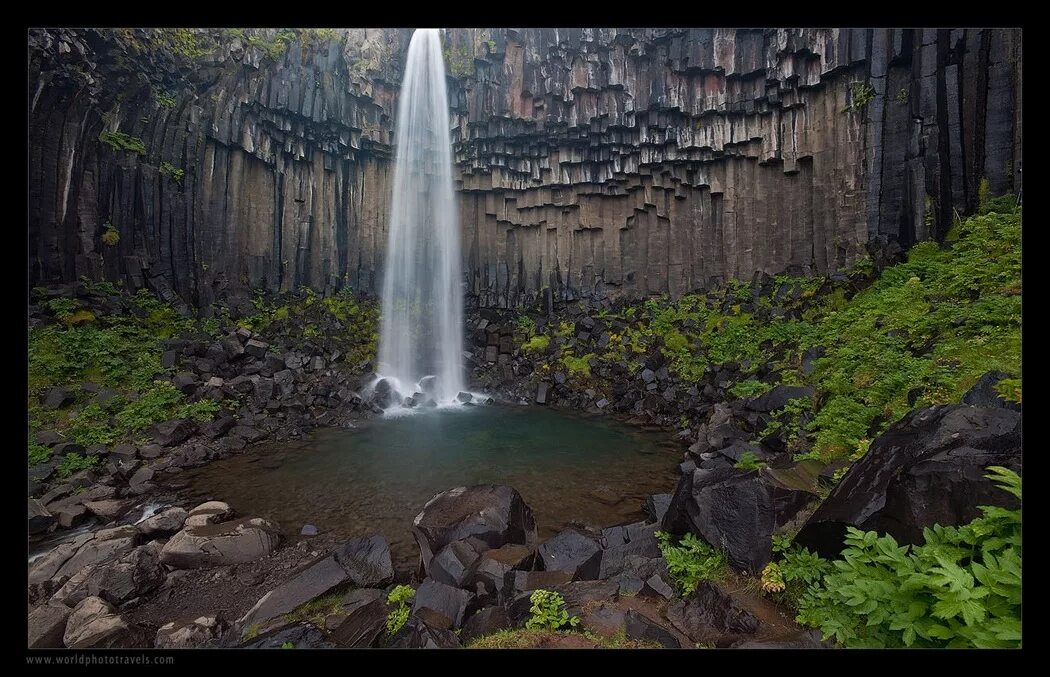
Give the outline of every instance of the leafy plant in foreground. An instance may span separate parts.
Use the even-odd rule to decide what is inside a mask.
[[[850,647],[955,647],[1008,648],[1021,646],[1021,511],[981,505],[982,516],[961,527],[936,526],[924,530],[925,544],[901,547],[891,536],[849,528],[842,558],[830,563],[830,571],[807,587],[797,602],[798,622],[820,628],[824,635]],[[989,467],[989,476],[1002,488],[1020,499],[1021,493],[1020,476],[1002,467]]]
[[[415,596],[415,590],[411,587],[407,585],[397,585],[388,595],[387,601],[388,605],[394,605],[394,607],[388,614],[386,621],[386,631],[389,636],[396,634],[406,623],[410,612],[410,608],[407,601]]]
[[[683,536],[677,544],[673,543],[674,536],[664,532],[655,533],[663,556],[667,563],[668,571],[678,587],[682,595],[687,595],[693,592],[701,581],[718,579],[725,572],[726,562],[724,554],[693,534],[689,533]]]
[[[532,605],[530,609],[531,616],[526,623],[526,628],[533,629],[557,630],[566,627],[576,627],[581,620],[577,617],[570,617],[567,611],[564,607],[565,603],[564,598],[559,593],[540,589],[533,592],[530,598]]]

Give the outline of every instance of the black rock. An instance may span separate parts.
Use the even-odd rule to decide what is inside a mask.
[[[659,494],[655,495],[651,495],[646,499],[645,508],[649,521],[657,523],[661,523],[666,513],[672,498],[672,494]]]
[[[668,618],[676,628],[695,642],[713,644],[723,646],[739,640],[743,636],[753,635],[759,627],[760,623],[758,618],[735,602],[733,598],[718,584],[703,580],[692,595],[670,606],[667,611]]]
[[[388,611],[385,592],[379,590],[365,589],[351,591],[343,600],[342,610],[348,611],[346,617],[330,633],[331,640],[341,647],[354,648],[363,648],[376,646],[385,629]]]
[[[573,529],[567,529],[540,545],[537,552],[537,559],[541,568],[547,571],[565,571],[571,573],[575,580],[592,580],[598,577],[602,553],[601,545],[590,536]]]
[[[540,382],[537,387],[535,399],[535,404],[546,405],[548,402],[548,398],[549,384]]]
[[[437,581],[431,578],[426,578],[417,590],[414,598],[412,611],[416,613],[423,609],[428,609],[437,615],[428,619],[428,623],[435,624],[443,629],[453,629],[458,628],[462,625],[467,613],[474,605],[475,595],[469,592]]]
[[[467,618],[460,633],[460,641],[468,643],[477,638],[489,635],[499,631],[508,629],[512,627],[510,619],[505,608],[501,606],[490,606],[482,609]]]
[[[417,617],[410,617],[403,627],[392,639],[390,644],[391,648],[454,648],[460,646],[459,638],[452,631],[433,627],[421,618]]]
[[[836,557],[841,551],[847,526],[889,533],[901,544],[923,543],[923,528],[939,524],[944,526],[964,524],[979,516],[978,505],[1017,507],[1018,501],[985,477],[987,466],[1004,466],[1019,471],[1021,467],[1022,420],[1020,412],[1004,408],[973,407],[965,405],[944,405],[912,411],[872,442],[867,454],[853,465],[800,531],[795,541],[827,557]]]
[[[654,642],[665,648],[681,648],[681,643],[670,630],[644,615],[634,610],[627,610],[625,620],[626,636],[631,639],[643,641]]]
[[[481,556],[476,547],[468,541],[455,541],[442,548],[431,561],[429,571],[431,577],[442,583],[456,587],[463,587],[468,583],[475,565]],[[488,549],[485,543],[480,543],[483,549]]]
[[[148,431],[154,442],[162,446],[167,447],[178,445],[190,437],[196,430],[196,424],[189,420],[183,419],[178,419],[161,422],[153,425]]]
[[[536,526],[532,511],[515,489],[504,485],[475,485],[450,490],[437,495],[428,502],[414,520],[412,531],[420,550],[422,569],[427,572],[433,555],[452,542],[474,537],[496,549],[508,543],[527,545],[536,540]]]
[[[44,407],[51,409],[58,409],[66,407],[72,404],[75,400],[75,395],[70,389],[62,387],[55,387],[48,391],[41,401]]]
[[[786,488],[757,471],[732,468],[710,470],[700,469],[681,477],[663,522],[663,530],[675,534],[694,533],[715,547],[725,550],[730,564],[755,576],[771,559],[771,538],[774,531],[788,519],[789,506],[808,501],[812,494],[792,488]]]
[[[996,390],[996,386],[1002,379],[1009,378],[1007,374],[997,371],[991,371],[984,374],[977,382],[962,398],[962,404],[979,407],[1000,407],[1020,411],[1022,405],[1004,399]]]
[[[813,397],[815,390],[810,386],[796,386],[778,385],[769,391],[747,402],[746,407],[753,411],[768,413],[782,408],[790,401],[794,399]]]

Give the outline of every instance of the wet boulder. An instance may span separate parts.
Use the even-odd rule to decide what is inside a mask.
[[[178,532],[183,526],[188,515],[185,509],[178,507],[172,507],[151,516],[136,525],[138,532],[148,539],[164,537]]]
[[[853,464],[828,497],[824,500],[797,535],[796,542],[827,557],[835,557],[841,552],[847,526],[888,533],[901,543],[914,544],[923,542],[922,529],[937,524],[946,526],[964,524],[979,516],[981,504],[1016,508],[1018,501],[986,477],[988,466],[1001,466],[1021,470],[1022,413],[1006,408],[973,407],[965,405],[943,405],[912,411],[876,439],[865,456]]]
[[[213,524],[220,523],[234,517],[234,512],[228,504],[220,501],[209,501],[195,507],[189,511],[184,521],[185,527],[193,527],[202,526],[206,524]]]
[[[452,489],[437,495],[428,502],[414,520],[412,530],[420,550],[422,570],[428,572],[433,555],[450,543],[473,537],[493,548],[498,548],[506,544],[528,544],[536,540],[536,526],[532,511],[518,492],[511,487],[503,485],[475,485]]]

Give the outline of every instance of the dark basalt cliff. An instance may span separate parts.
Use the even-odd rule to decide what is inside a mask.
[[[944,234],[954,214],[973,211],[982,177],[993,195],[1020,190],[1021,31],[1000,30],[457,29],[445,35],[468,289],[481,306],[511,306],[532,301],[546,289],[554,300],[601,294],[679,294],[717,280],[763,272],[825,272],[851,262],[870,239],[881,236],[911,242]],[[397,84],[410,34],[407,30],[272,31],[107,31],[54,29],[29,32],[29,231],[31,284],[69,281],[81,277],[123,279],[199,305],[254,289],[375,289],[382,270]]]

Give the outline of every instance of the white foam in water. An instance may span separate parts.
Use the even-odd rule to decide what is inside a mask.
[[[431,375],[437,378],[428,394],[440,406],[457,406],[457,396],[464,388],[462,348],[463,340],[462,280],[458,221],[453,190],[449,108],[439,30],[418,28],[411,39],[398,105],[395,168],[383,285],[378,371],[404,399],[413,395],[421,380]],[[391,413],[402,407],[393,405]]]

